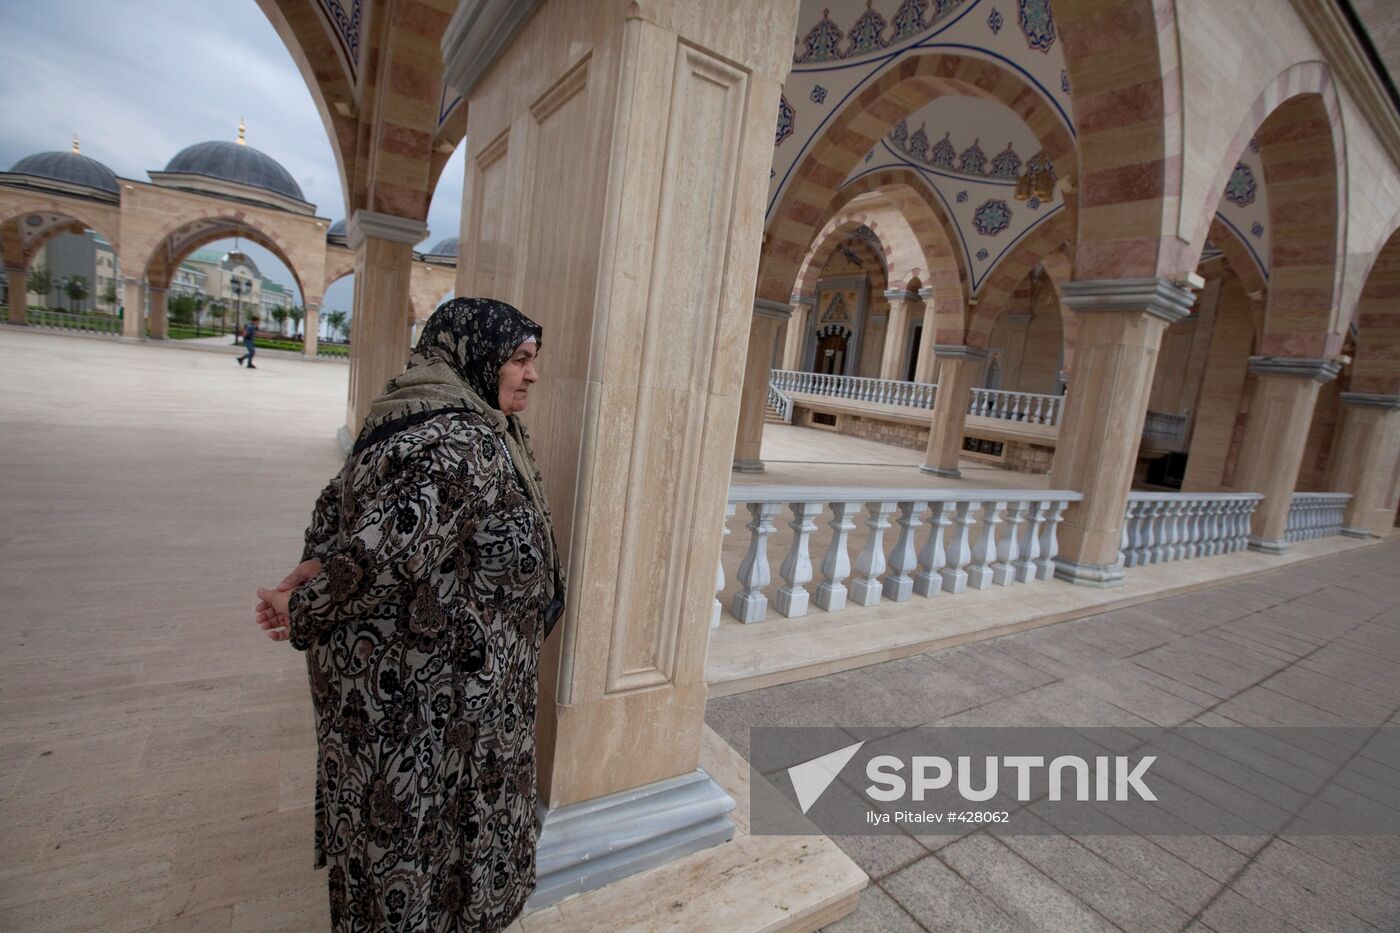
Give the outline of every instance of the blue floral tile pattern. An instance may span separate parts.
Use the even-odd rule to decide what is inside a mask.
[[[999,199],[989,199],[976,209],[973,218],[974,228],[981,234],[985,236],[995,236],[1006,229],[1010,223],[1012,212],[1006,201]]]
[[[1255,221],[1251,227],[1251,233],[1257,238],[1262,237],[1265,229],[1261,222]]]
[[[987,158],[980,146],[980,139],[975,139],[973,144],[966,149],[959,155],[958,170],[965,174],[981,175],[985,174]]]
[[[827,89],[819,84],[813,87],[809,97],[814,103],[823,104],[827,96]]]
[[[1057,38],[1049,0],[1018,0],[1018,24],[1030,48],[1047,54]]]
[[[849,48],[847,52],[848,57],[876,52],[885,47],[887,43],[883,35],[888,23],[872,6],[873,0],[867,0],[866,10],[851,29]]]
[[[956,203],[965,203],[968,199],[969,195],[967,190],[960,190],[955,197]]]
[[[1004,23],[1004,19],[999,10],[993,7],[986,21],[988,27],[994,35],[999,33],[1001,28]]]
[[[795,123],[795,112],[784,95],[780,95],[778,120],[776,132],[775,146],[780,145],[793,134]]]
[[[1237,163],[1227,183],[1224,193],[1225,199],[1241,207],[1251,204],[1255,199],[1257,187],[1255,179],[1252,172],[1248,166],[1242,163]]]
[[[991,177],[996,178],[1013,180],[1017,177],[1022,162],[1009,141],[1007,147],[992,159],[991,168]]]
[[[977,259],[981,261],[985,261],[989,256],[989,251],[983,248],[977,251],[975,255]]]

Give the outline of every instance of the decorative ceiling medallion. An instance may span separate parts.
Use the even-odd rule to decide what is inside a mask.
[[[993,7],[986,21],[988,27],[994,35],[998,34],[1004,23],[1004,18],[998,9]]]
[[[1049,0],[1018,0],[1018,23],[1029,47],[1047,54],[1057,38]]]
[[[1227,183],[1224,194],[1227,200],[1241,207],[1246,206],[1254,202],[1257,188],[1255,179],[1252,172],[1246,164],[1242,163],[1237,163]]]
[[[989,199],[976,209],[973,218],[973,225],[979,233],[985,236],[995,236],[1008,228],[1012,214],[1011,210],[1006,201],[999,199]]]
[[[776,132],[775,146],[780,145],[793,134],[795,123],[795,111],[784,95],[780,95],[778,120]]]

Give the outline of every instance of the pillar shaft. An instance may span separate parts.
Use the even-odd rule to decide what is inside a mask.
[[[934,409],[925,463],[920,469],[924,472],[952,478],[961,476],[958,465],[963,443],[966,416],[969,405],[972,380],[986,356],[986,351],[964,346],[937,346],[935,351],[939,364],[939,381],[934,400]]]
[[[348,402],[345,426],[350,437],[356,436],[372,399],[383,390],[385,383],[403,369],[410,352],[404,323],[409,307],[410,276],[413,258],[412,246],[428,235],[427,226],[422,221],[364,210],[354,212],[347,225],[347,241],[356,253]]]
[[[27,270],[19,267],[6,267],[6,274],[8,285],[8,323],[18,325],[27,324]]]
[[[788,321],[786,329],[782,364],[784,369],[791,371],[800,370],[803,365],[803,352],[808,334],[811,329],[811,316],[814,312],[814,300],[794,295],[792,302],[792,316]]]
[[[932,288],[922,288],[918,294],[922,301],[922,313],[923,317],[920,342],[915,372],[914,381],[922,383],[931,383],[936,381],[937,373],[937,365],[935,356],[937,316]]]
[[[1285,538],[1288,517],[1320,384],[1335,377],[1340,367],[1332,360],[1265,357],[1251,357],[1248,367],[1258,378],[1248,415],[1242,449],[1233,484],[1236,490],[1261,493],[1265,496],[1252,515],[1250,549],[1280,554],[1288,548]]]
[[[1248,296],[1236,276],[1226,276],[1221,285],[1200,388],[1195,405],[1188,459],[1182,485],[1183,491],[1217,491],[1224,488],[1226,466],[1237,426],[1248,372],[1248,359],[1253,337],[1253,324]]]
[[[732,469],[739,472],[763,472],[761,450],[773,346],[779,329],[790,314],[788,306],[759,299],[755,303],[746,351],[746,359],[734,456]]]
[[[315,358],[318,351],[318,338],[319,316],[321,304],[319,299],[309,299],[305,299],[303,325],[303,356]]]
[[[146,339],[145,295],[142,280],[133,278],[124,278],[122,282],[123,294],[123,307],[122,338],[142,340]]]
[[[149,337],[156,339],[166,339],[168,335],[167,289],[151,287],[148,290],[150,305],[150,312]]]
[[[1343,534],[1356,537],[1381,536],[1393,526],[1400,497],[1400,395],[1376,395],[1346,392],[1341,394],[1341,426],[1334,440],[1326,491],[1350,492],[1353,497],[1347,506],[1343,521]]]
[[[1166,280],[1151,278],[1070,282],[1064,286],[1062,300],[1073,309],[1078,320],[1077,347],[1052,469],[1051,488],[1076,490],[1083,494],[1083,500],[1070,506],[1059,529],[1060,552],[1056,574],[1073,582],[1099,586],[1121,585],[1123,572],[1119,559],[1120,537],[1158,350],[1165,327],[1189,313],[1193,298],[1191,292]]]
[[[879,373],[880,379],[903,380],[906,373],[905,365],[909,347],[909,322],[914,317],[922,314],[922,305],[917,293],[892,288],[884,293],[890,307]]]

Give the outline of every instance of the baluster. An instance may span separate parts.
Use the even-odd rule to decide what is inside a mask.
[[[1180,527],[1180,505],[1177,501],[1168,501],[1164,503],[1164,523],[1163,558],[1164,562],[1171,562],[1177,560],[1179,555]]]
[[[956,511],[952,520],[953,528],[948,544],[947,555],[947,565],[939,571],[943,581],[943,589],[954,594],[962,593],[967,586],[968,575],[966,570],[971,558],[971,550],[969,544],[970,529],[976,520],[976,512],[980,507],[980,503],[973,501],[957,503]]]
[[[918,568],[915,540],[918,528],[922,525],[921,515],[928,506],[927,501],[898,502],[900,513],[898,520],[900,529],[895,545],[890,554],[889,570],[883,582],[882,591],[884,598],[897,602],[908,601],[913,591],[913,574]]]
[[[1166,503],[1159,501],[1151,501],[1149,505],[1147,516],[1148,522],[1148,534],[1147,551],[1145,563],[1150,564],[1162,563],[1165,559],[1166,551],[1164,546],[1165,536],[1164,520]]]
[[[941,574],[948,562],[944,544],[945,529],[952,523],[951,515],[957,504],[948,501],[934,502],[929,521],[931,530],[923,548],[919,555],[919,570],[914,577],[914,592],[926,597],[935,596],[943,587],[943,578]]]
[[[773,519],[782,507],[780,502],[757,502],[746,505],[752,517],[747,526],[751,534],[749,547],[739,569],[738,581],[741,589],[734,595],[731,613],[741,622],[749,624],[763,621],[767,607],[767,599],[762,590],[771,583],[771,573],[767,556],[767,539],[775,530]]]
[[[710,623],[712,629],[719,627],[722,610],[722,604],[719,597],[725,586],[725,578],[723,566],[723,539],[731,534],[727,522],[735,513],[736,507],[734,503],[727,503],[725,509],[722,529],[721,552],[717,562],[715,595]]]
[[[813,573],[809,550],[810,536],[817,529],[814,520],[824,507],[818,502],[794,502],[789,504],[793,519],[789,524],[794,534],[792,545],[780,569],[780,575],[785,584],[777,590],[775,602],[778,613],[789,618],[805,616],[808,611],[809,595],[804,585],[812,579]]]
[[[1015,563],[1016,581],[1021,583],[1032,582],[1035,578],[1035,564],[1039,554],[1039,543],[1040,531],[1050,504],[1048,500],[1039,500],[1028,504],[1028,513],[1020,543],[1021,559]]]
[[[1038,395],[1031,400],[1028,412],[1027,419],[1030,423],[1038,424],[1041,423],[1041,416],[1042,400]]]
[[[1188,506],[1188,532],[1186,558],[1193,559],[1202,555],[1204,551],[1204,517],[1207,503],[1199,501],[1191,501]]]
[[[1016,566],[1020,559],[1020,541],[1029,503],[1022,501],[1009,502],[1006,520],[1008,526],[1004,531],[998,544],[997,559],[993,567],[993,582],[998,585],[1005,586],[1016,582],[1017,574]]]
[[[1138,563],[1138,550],[1136,546],[1136,540],[1138,517],[1140,510],[1140,503],[1136,500],[1130,499],[1126,502],[1124,521],[1120,539],[1120,562],[1126,568],[1136,567]]]
[[[882,594],[882,586],[879,577],[886,570],[886,560],[883,543],[885,530],[891,527],[889,517],[896,507],[894,501],[871,501],[866,504],[868,536],[864,547],[858,557],[851,587],[851,597],[857,604],[868,607],[878,604]]]
[[[981,519],[982,527],[977,543],[973,550],[972,560],[968,568],[968,584],[975,589],[986,589],[991,583],[993,574],[991,564],[996,560],[998,548],[998,525],[1002,523],[1001,513],[1006,507],[1006,501],[991,500],[985,503]]]
[[[1198,555],[1208,557],[1214,555],[1215,529],[1215,518],[1217,502],[1213,500],[1205,500],[1202,505],[1199,523],[1199,540]]]
[[[842,581],[851,573],[848,551],[849,534],[856,527],[851,519],[861,503],[855,502],[831,502],[830,506],[832,517],[829,523],[833,533],[831,541],[822,564],[822,581],[817,587],[815,600],[818,606],[828,612],[836,612],[844,609],[847,599],[847,589]]]
[[[1017,421],[1025,422],[1029,420],[1029,406],[1030,400],[1028,396],[1023,395],[1018,397],[1018,402]]]
[[[1063,519],[1063,515],[1068,503],[1062,499],[1052,503],[1052,511],[1047,515],[1042,532],[1039,550],[1040,554],[1036,562],[1037,570],[1037,579],[1044,581],[1053,579],[1056,567],[1055,559],[1058,553],[1057,526]]]

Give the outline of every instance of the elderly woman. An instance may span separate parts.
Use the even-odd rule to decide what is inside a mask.
[[[318,738],[315,826],[316,866],[327,866],[332,925],[336,931],[500,930],[516,917],[535,884],[536,816],[535,718],[540,644],[562,606],[562,590],[549,513],[524,429],[515,416],[526,408],[542,329],[508,304],[483,299],[456,299],[441,305],[427,322],[407,367],[374,402],[352,454],[318,499],[300,565],[278,590],[259,590],[258,622],[271,636],[306,651]]]

